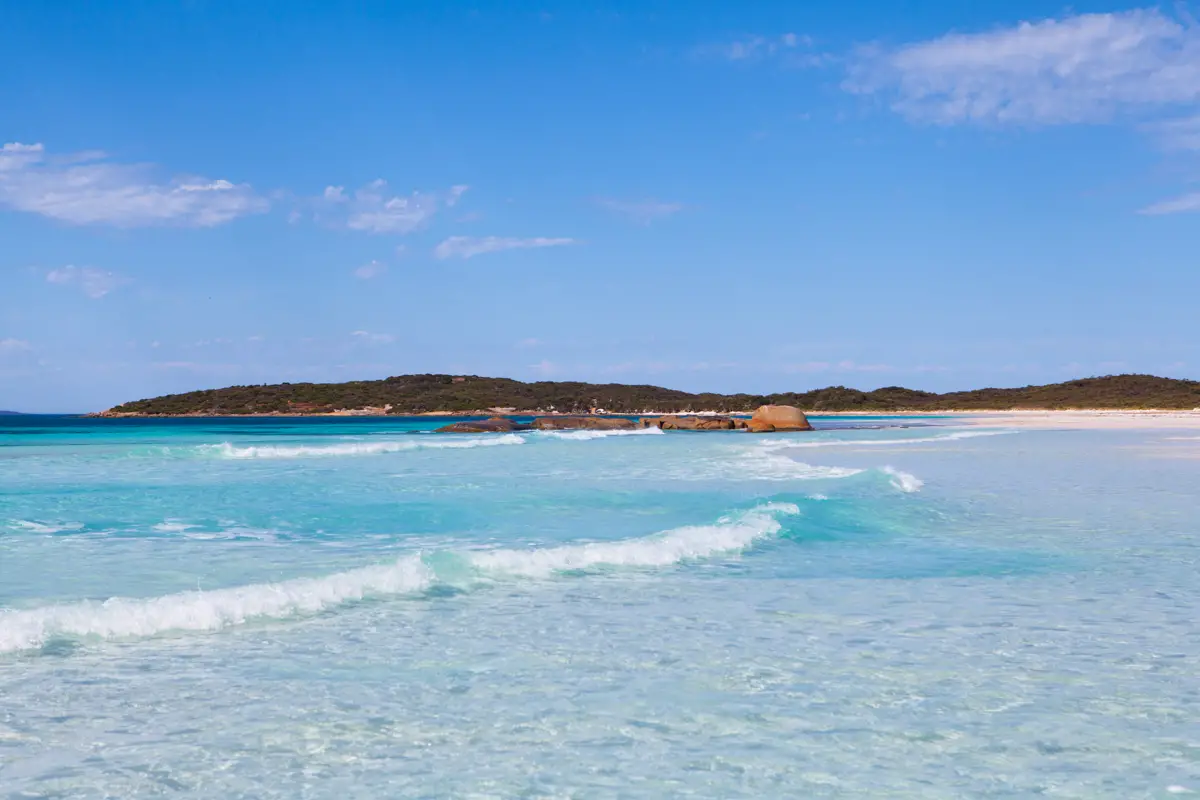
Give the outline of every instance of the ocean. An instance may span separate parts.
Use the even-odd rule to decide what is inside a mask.
[[[439,421],[377,418],[108,420],[56,417],[0,418],[0,798],[330,798],[987,797],[1154,798],[1200,793],[1200,460],[1196,441],[1168,431],[1014,430],[968,426],[950,417],[815,418],[816,433],[563,432],[478,435],[433,435]]]

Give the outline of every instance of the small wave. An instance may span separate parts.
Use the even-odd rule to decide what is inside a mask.
[[[182,533],[193,529],[199,526],[172,519],[168,519],[156,524],[152,526],[152,530],[163,533]]]
[[[568,430],[564,431],[552,430],[538,431],[536,435],[559,439],[572,440],[590,440],[620,436],[653,435],[664,435],[664,431],[656,427],[622,430]]]
[[[745,456],[739,465],[742,475],[748,478],[760,480],[804,480],[837,479],[852,477],[866,471],[859,468],[814,465],[792,459],[784,455],[768,454],[759,454]]]
[[[202,452],[214,454],[218,457],[230,459],[279,459],[316,457],[375,455],[423,449],[467,449],[480,447],[524,444],[525,440],[513,433],[483,438],[452,438],[422,439],[411,441],[353,442],[326,445],[301,445],[293,446],[263,445],[239,447],[227,442],[217,445],[200,445]]]
[[[410,555],[388,565],[366,567],[326,576],[214,590],[178,593],[147,599],[113,598],[103,602],[85,602],[23,610],[0,610],[0,654],[39,648],[55,637],[96,637],[102,639],[144,638],[171,632],[215,632],[257,619],[285,619],[315,614],[364,599],[414,595],[451,580],[440,576],[430,564],[438,559]],[[656,567],[745,549],[758,540],[782,530],[778,516],[799,514],[799,507],[785,503],[770,503],[719,520],[712,525],[684,527],[637,539],[518,550],[473,551],[453,560],[466,563],[474,570],[475,580],[511,577],[547,577],[556,573],[606,566]]]
[[[912,438],[882,439],[834,439],[805,441],[801,439],[763,439],[757,443],[761,446],[769,449],[788,448],[805,448],[873,446],[887,446],[932,443],[954,441],[973,438],[1013,434],[1018,432],[1014,430],[965,430],[939,436]]]
[[[85,527],[83,523],[75,522],[68,522],[50,523],[19,519],[12,519],[9,523],[12,528],[38,534],[53,534],[63,532],[81,531]]]
[[[744,549],[759,539],[777,533],[782,527],[776,515],[794,515],[800,513],[797,505],[785,503],[770,503],[736,516],[724,517],[713,525],[684,527],[651,537],[613,542],[600,542],[543,549],[518,550],[506,549],[470,554],[470,561],[477,569],[507,575],[543,577],[557,572],[579,570],[604,566],[630,566],[643,567],[666,566],[681,562]]]
[[[890,476],[890,482],[892,486],[906,493],[914,493],[920,491],[924,484],[922,480],[912,474],[894,468],[889,466],[881,467],[882,472]]]
[[[216,590],[181,593],[146,599],[115,598],[99,603],[88,602],[18,611],[0,611],[0,653],[38,648],[55,636],[94,636],[104,639],[148,637],[170,631],[212,632],[244,623],[255,618],[284,618],[316,613],[368,597],[418,593],[432,582],[432,572],[414,555],[390,565],[368,567],[319,578],[308,578]]]

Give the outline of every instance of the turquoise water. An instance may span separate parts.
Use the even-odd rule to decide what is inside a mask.
[[[757,797],[1167,797],[1200,790],[1200,580],[1200,442],[1172,432],[1012,431],[958,427],[947,418],[827,419],[811,434],[676,433],[449,436],[428,433],[438,422],[377,419],[119,420],[0,418],[0,798]]]

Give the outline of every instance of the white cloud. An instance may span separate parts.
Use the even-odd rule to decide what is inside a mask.
[[[100,299],[122,284],[126,282],[124,278],[112,272],[88,267],[68,266],[50,270],[46,275],[46,281],[50,283],[77,288],[92,299]]]
[[[24,340],[13,338],[4,338],[0,340],[0,353],[8,353],[28,351],[32,349],[30,343]]]
[[[318,218],[325,219],[347,229],[378,234],[406,234],[426,228],[440,210],[453,207],[468,189],[466,185],[457,185],[440,192],[416,192],[403,196],[390,194],[386,180],[378,179],[349,195],[342,186],[328,186],[319,201]]]
[[[730,42],[702,47],[696,51],[701,55],[715,56],[732,61],[745,61],[765,58],[803,46],[810,47],[814,43],[810,37],[793,33],[786,33],[776,36],[748,35]]]
[[[361,280],[369,280],[384,274],[387,272],[387,266],[381,262],[373,259],[372,261],[359,267],[353,271],[354,276]]]
[[[351,335],[367,342],[379,344],[390,343],[395,342],[395,336],[388,334],[374,333],[363,330],[355,330]]]
[[[893,109],[912,119],[942,124],[973,123],[1037,125],[1106,122],[1124,114],[1143,114],[1200,104],[1200,29],[1190,20],[1178,21],[1153,8],[1115,13],[1085,14],[1044,20],[979,34],[954,34],[889,50],[876,48],[863,51],[844,88],[863,94],[884,93],[891,96]]]
[[[127,227],[170,225],[193,227],[215,226],[245,215],[267,211],[269,202],[254,192],[248,184],[234,184],[224,179],[178,178],[167,183],[154,182],[150,166],[113,163],[102,153],[82,153],[56,158],[48,158],[44,146],[9,143],[0,148],[0,207],[37,214],[73,224],[99,224]]]
[[[664,202],[649,199],[637,201],[625,201],[609,198],[600,198],[595,201],[600,207],[618,214],[640,224],[648,225],[656,220],[669,217],[683,210],[684,206],[679,203]]]
[[[1139,213],[1146,215],[1164,215],[1188,212],[1200,212],[1200,192],[1194,192],[1180,197],[1158,203],[1142,209]]]
[[[490,236],[486,237],[452,236],[444,240],[435,248],[434,255],[439,259],[461,258],[466,259],[483,254],[514,249],[540,248],[575,244],[576,240],[569,238],[548,238],[544,237],[524,238]]]

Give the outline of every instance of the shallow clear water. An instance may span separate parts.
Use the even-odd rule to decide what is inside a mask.
[[[19,417],[0,421],[0,798],[252,797],[259,798],[491,797],[1167,797],[1200,790],[1200,580],[1200,443],[1165,432],[1004,431],[955,427],[944,419],[820,420],[842,429],[757,437],[745,433],[433,435],[434,422],[378,419],[111,421]]]

